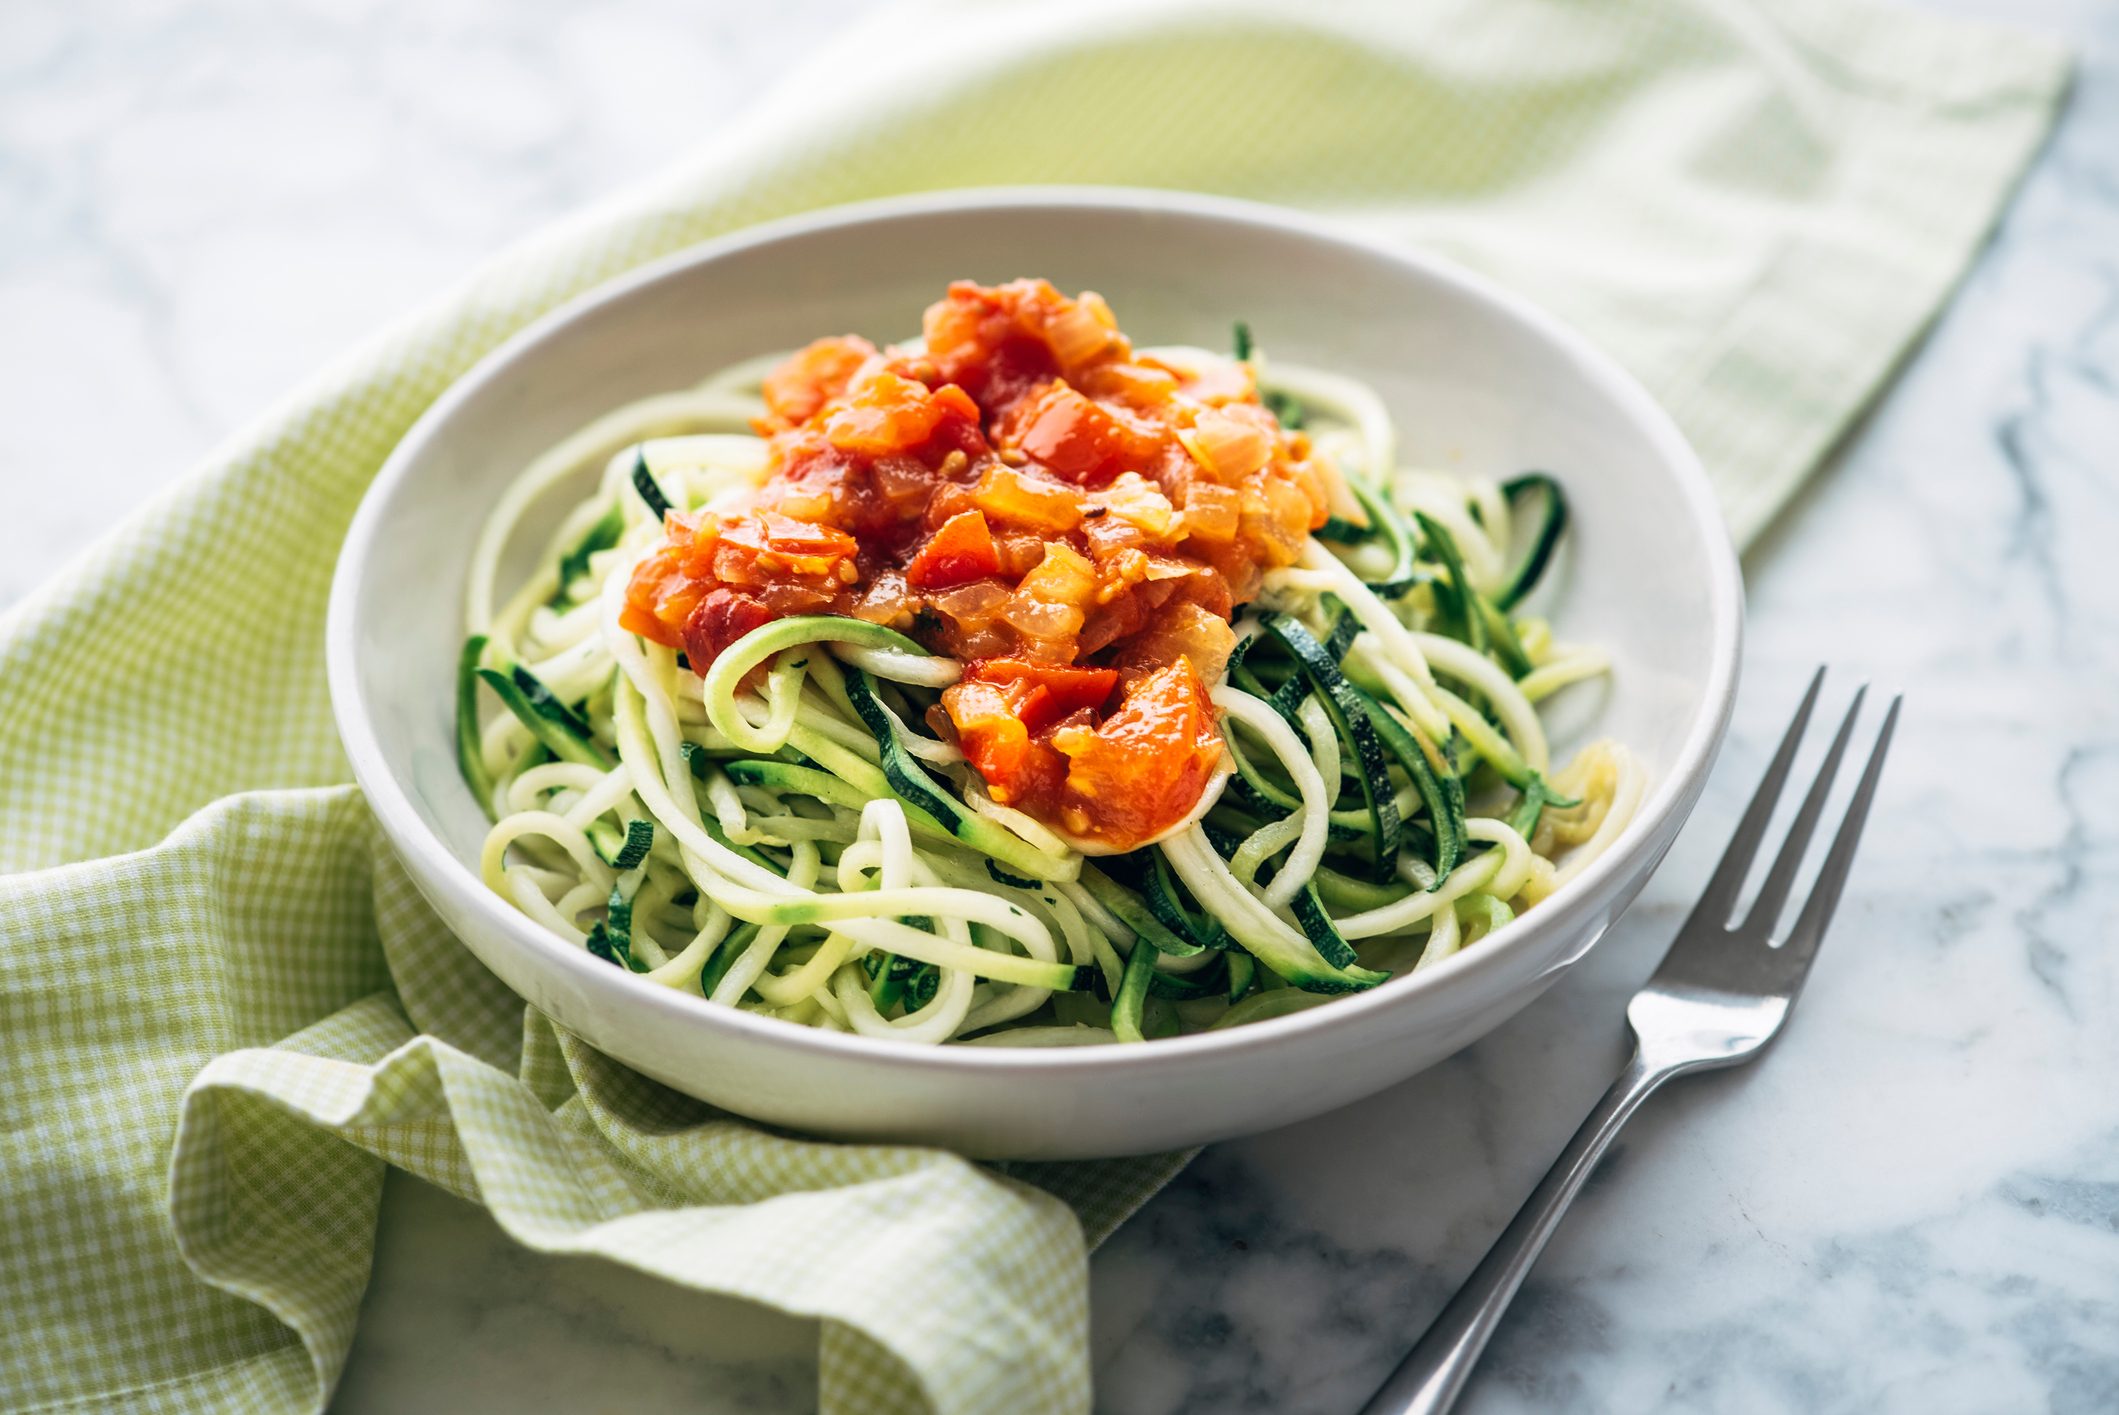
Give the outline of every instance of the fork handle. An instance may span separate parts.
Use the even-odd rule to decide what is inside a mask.
[[[1361,1411],[1361,1415],[1444,1415],[1455,1403],[1502,1316],[1565,1213],[1625,1122],[1648,1096],[1675,1073],[1674,1068],[1652,1063],[1637,1049],[1629,1063],[1600,1100],[1488,1253],[1411,1351]]]

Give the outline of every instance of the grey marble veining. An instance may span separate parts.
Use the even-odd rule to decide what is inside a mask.
[[[1473,1411],[2119,1411],[2119,517],[2119,8],[2092,0],[1959,0],[1947,8],[2051,28],[2077,40],[2083,64],[2063,126],[1962,293],[1831,467],[1747,557],[1751,631],[1736,730],[1691,829],[1641,902],[1590,960],[1514,1022],[1439,1068],[1361,1107],[1211,1151],[1113,1240],[1092,1265],[1100,1405],[1115,1415],[1353,1409],[1473,1263],[1620,1062],[1622,1000],[1648,971],[1710,863],[1809,668],[1822,659],[1909,695],[1909,711],[1850,895],[1787,1039],[1754,1068],[1679,1083],[1643,1112],[1560,1234],[1482,1368],[1464,1408]],[[330,355],[516,234],[658,165],[757,92],[781,59],[825,33],[854,0],[758,8],[626,0],[587,11],[551,4],[241,6],[226,0],[0,7],[0,469],[0,604],[29,589],[105,523]],[[802,1324],[682,1293],[594,1260],[542,1260],[510,1246],[481,1211],[396,1176],[387,1191],[376,1275],[338,1407],[346,1412],[498,1409],[793,1410],[812,1402],[812,1337]]]

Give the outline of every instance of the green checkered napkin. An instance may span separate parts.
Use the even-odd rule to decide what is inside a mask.
[[[349,785],[327,710],[320,632],[334,548],[369,478],[420,412],[475,360],[535,315],[640,262],[763,218],[876,194],[984,183],[1063,180],[1193,187],[1317,207],[1456,256],[1532,294],[1600,339],[1661,395],[1703,452],[1740,537],[1756,531],[1845,426],[1944,297],[2048,123],[2065,67],[2045,43],[1836,0],[1449,1],[1328,8],[1078,0],[1067,5],[933,4],[868,24],[704,154],[655,186],[540,235],[329,371],[136,516],[6,621],[0,646],[0,999],[0,1408],[316,1410],[326,1401],[352,1339],[386,1162],[484,1202],[527,1245],[603,1256],[685,1283],[821,1318],[822,1402],[829,1411],[1076,1412],[1088,1406],[1084,1251],[1173,1173],[1180,1159],[993,1170],[930,1151],[820,1144],[765,1133],[623,1070],[524,1009],[445,934],[402,876]]]

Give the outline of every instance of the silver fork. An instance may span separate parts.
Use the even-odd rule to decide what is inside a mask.
[[[1760,1052],[1786,1022],[1840,898],[1877,785],[1903,699],[1894,697],[1826,859],[1788,937],[1777,946],[1771,941],[1853,731],[1866,690],[1858,690],[1752,907],[1740,922],[1730,922],[1820,693],[1825,670],[1820,667],[1709,884],[1650,981],[1631,999],[1627,1014],[1636,1044],[1632,1058],[1464,1285],[1393,1374],[1362,1409],[1362,1415],[1443,1415],[1454,1403],[1512,1299],[1568,1208],[1624,1123],[1665,1081],[1688,1073],[1742,1064]]]

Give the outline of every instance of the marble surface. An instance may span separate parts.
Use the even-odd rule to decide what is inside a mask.
[[[1642,901],[1591,959],[1515,1022],[1417,1080],[1345,1113],[1209,1151],[1093,1261],[1099,1406],[1120,1413],[1353,1410],[1496,1233],[1622,1059],[1622,1001],[1647,973],[1698,885],[1809,668],[1822,659],[1909,695],[1909,712],[1851,892],[1786,1042],[1754,1068],[1678,1083],[1634,1122],[1521,1297],[1462,1407],[1470,1411],[2119,1410],[2119,965],[2119,569],[2119,8],[2090,0],[1958,0],[1951,7],[2072,35],[2084,64],[2063,126],[1964,291],[1833,466],[1747,557],[1752,627],[1736,729],[1697,818]],[[105,523],[384,316],[417,303],[513,235],[654,168],[756,93],[774,67],[856,8],[852,0],[745,6],[628,0],[584,10],[551,3],[92,3],[0,6],[0,606],[31,588]],[[797,1323],[676,1291],[596,1261],[539,1259],[512,1247],[477,1209],[395,1176],[388,1187],[374,1282],[337,1410],[797,1410],[813,1404],[813,1333]]]

